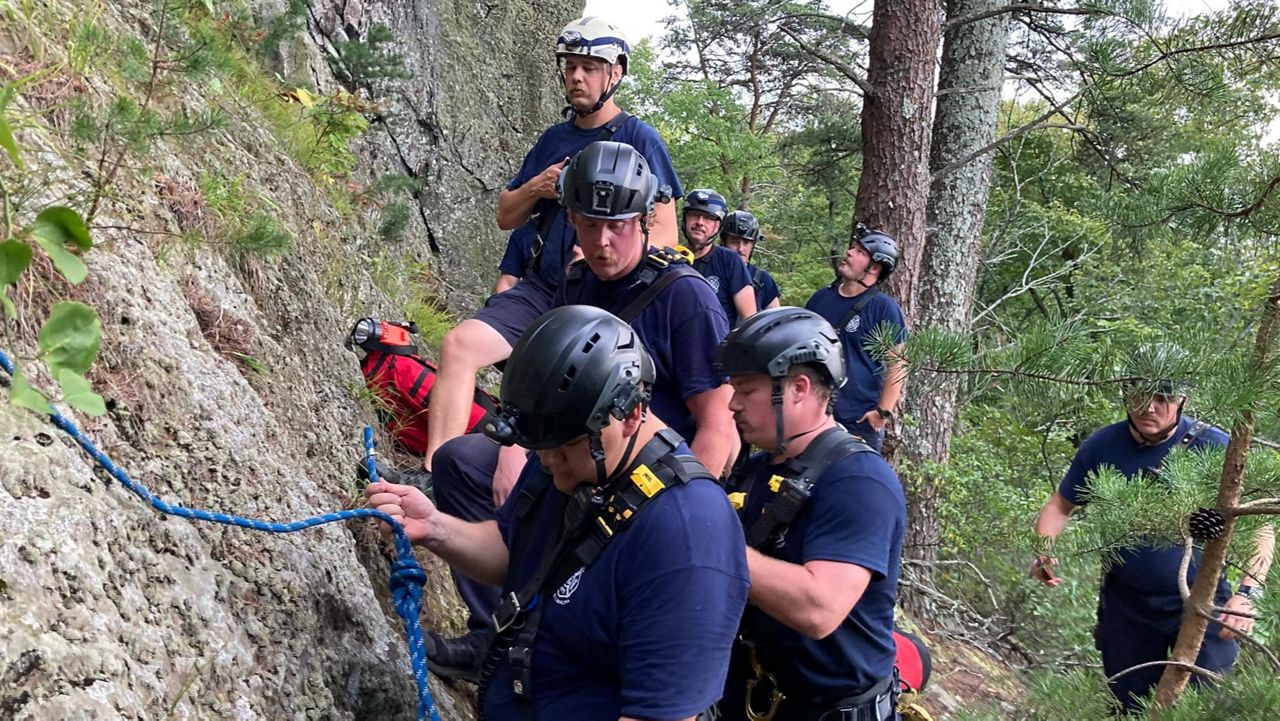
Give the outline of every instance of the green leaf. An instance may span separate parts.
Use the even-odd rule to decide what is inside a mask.
[[[14,164],[19,170],[23,170],[23,165],[11,127],[3,114],[0,114],[0,148],[3,148],[11,158]]]
[[[5,313],[8,318],[15,319],[17,315],[16,307],[8,295],[8,290],[7,286],[0,286],[0,307],[3,307]]]
[[[6,85],[0,91],[0,145],[9,155],[17,168],[21,170],[23,166],[13,134],[5,113],[8,105],[13,96],[13,85]]]
[[[93,416],[101,416],[105,414],[106,408],[104,399],[93,391],[89,382],[84,376],[69,369],[63,368],[58,373],[58,380],[63,392],[63,402],[69,406]]]
[[[15,369],[10,390],[10,399],[12,404],[47,415],[51,415],[53,411],[48,401],[43,394],[30,387],[29,383],[20,369]]]
[[[86,372],[97,356],[102,341],[101,324],[95,311],[85,304],[73,301],[64,301],[55,305],[38,334],[39,351],[56,375],[60,369],[69,369],[78,373]]]
[[[73,284],[81,283],[87,275],[87,267],[81,259],[69,250],[68,245],[83,250],[89,249],[92,244],[87,228],[78,213],[66,207],[55,206],[46,209],[38,215],[32,232],[37,241],[49,256],[57,269]]]
[[[93,246],[86,223],[77,212],[64,206],[51,206],[42,211],[37,217],[34,232],[56,239],[64,245],[74,245],[81,251],[87,251]]]
[[[31,262],[33,252],[31,247],[26,243],[11,239],[0,243],[0,287],[15,283]]]

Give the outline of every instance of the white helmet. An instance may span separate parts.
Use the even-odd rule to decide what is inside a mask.
[[[619,27],[601,18],[589,16],[571,22],[563,28],[557,39],[556,54],[558,58],[573,55],[580,55],[598,58],[612,64],[620,64],[626,74],[630,48],[625,36]]]

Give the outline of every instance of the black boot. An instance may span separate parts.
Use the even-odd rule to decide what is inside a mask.
[[[488,644],[488,631],[472,631],[460,637],[447,639],[432,631],[427,631],[425,641],[430,671],[443,678],[478,683],[483,655]]]
[[[434,498],[431,472],[419,467],[414,469],[398,470],[381,464],[377,469],[381,480],[394,484],[411,486],[417,488],[430,498]],[[369,481],[367,466],[363,460],[358,466],[358,477],[362,480]]]

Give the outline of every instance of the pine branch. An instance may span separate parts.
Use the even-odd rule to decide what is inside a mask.
[[[1225,522],[1225,531],[1222,536],[1207,543],[1195,581],[1187,598],[1181,627],[1171,657],[1177,661],[1190,662],[1198,657],[1208,623],[1203,607],[1211,605],[1220,575],[1226,563],[1227,552],[1237,520],[1229,515]],[[1244,410],[1233,426],[1218,484],[1217,508],[1231,508],[1239,506],[1248,451],[1256,422],[1253,410]],[[1274,358],[1277,337],[1280,333],[1280,276],[1272,284],[1259,326],[1253,352],[1254,364],[1259,367],[1267,367]],[[1155,708],[1165,709],[1174,705],[1184,692],[1189,676],[1187,668],[1169,666],[1162,675],[1155,696]]]
[[[1115,674],[1107,679],[1108,684],[1134,671],[1155,666],[1164,666],[1168,668],[1179,668],[1189,672],[1194,672],[1204,676],[1216,682],[1221,682],[1224,678],[1217,673],[1188,662],[1172,660],[1146,662],[1126,669]]]
[[[1280,176],[1276,176],[1270,180],[1259,196],[1251,204],[1235,210],[1219,209],[1203,203],[1192,201],[1172,208],[1161,218],[1147,222],[1135,224],[1120,223],[1121,227],[1128,229],[1140,229],[1164,224],[1179,214],[1192,210],[1201,210],[1221,217],[1225,219],[1235,219],[1249,216],[1260,209],[1275,188],[1280,185]]]
[[[779,25],[779,30],[793,40],[800,48],[813,57],[831,66],[854,83],[862,92],[866,96],[872,96],[875,92],[869,82],[865,79],[853,68],[839,59],[823,50],[813,46],[804,40],[796,33],[784,25]]]
[[[957,26],[986,19],[1008,13],[1039,13],[1059,15],[1094,15],[1109,16],[1114,14],[1097,8],[1082,7],[1078,8],[1064,8],[1047,5],[1031,3],[1015,3],[964,16],[947,20],[944,26],[944,30],[948,31]]]
[[[1005,134],[962,158],[947,165],[933,172],[931,176],[931,183],[936,183],[942,178],[964,167],[977,158],[1031,131],[1045,127],[1050,119],[1068,105],[1080,98],[1090,86],[1084,85],[1075,94],[1053,105],[1050,109],[1033,120]],[[1075,130],[1085,130],[1084,126],[1072,124],[1064,127]]]

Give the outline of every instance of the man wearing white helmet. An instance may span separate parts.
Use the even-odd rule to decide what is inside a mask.
[[[631,145],[642,154],[659,183],[670,188],[673,199],[657,204],[648,226],[652,245],[675,246],[677,231],[673,200],[683,195],[669,153],[657,132],[649,125],[620,109],[612,98],[627,70],[630,48],[621,30],[601,18],[584,17],[567,24],[557,38],[556,49],[566,102],[565,121],[547,128],[525,157],[519,171],[500,194],[497,212],[498,227],[510,231],[529,223],[536,232],[534,257],[522,278],[509,289],[490,297],[481,311],[446,334],[442,347],[439,378],[430,395],[431,423],[423,467],[430,471],[433,452],[450,439],[464,435],[478,370],[506,359],[517,339],[532,322],[552,307],[552,297],[564,278],[565,268],[574,259],[577,236],[558,201],[557,180],[566,162],[594,140],[611,140]]]

